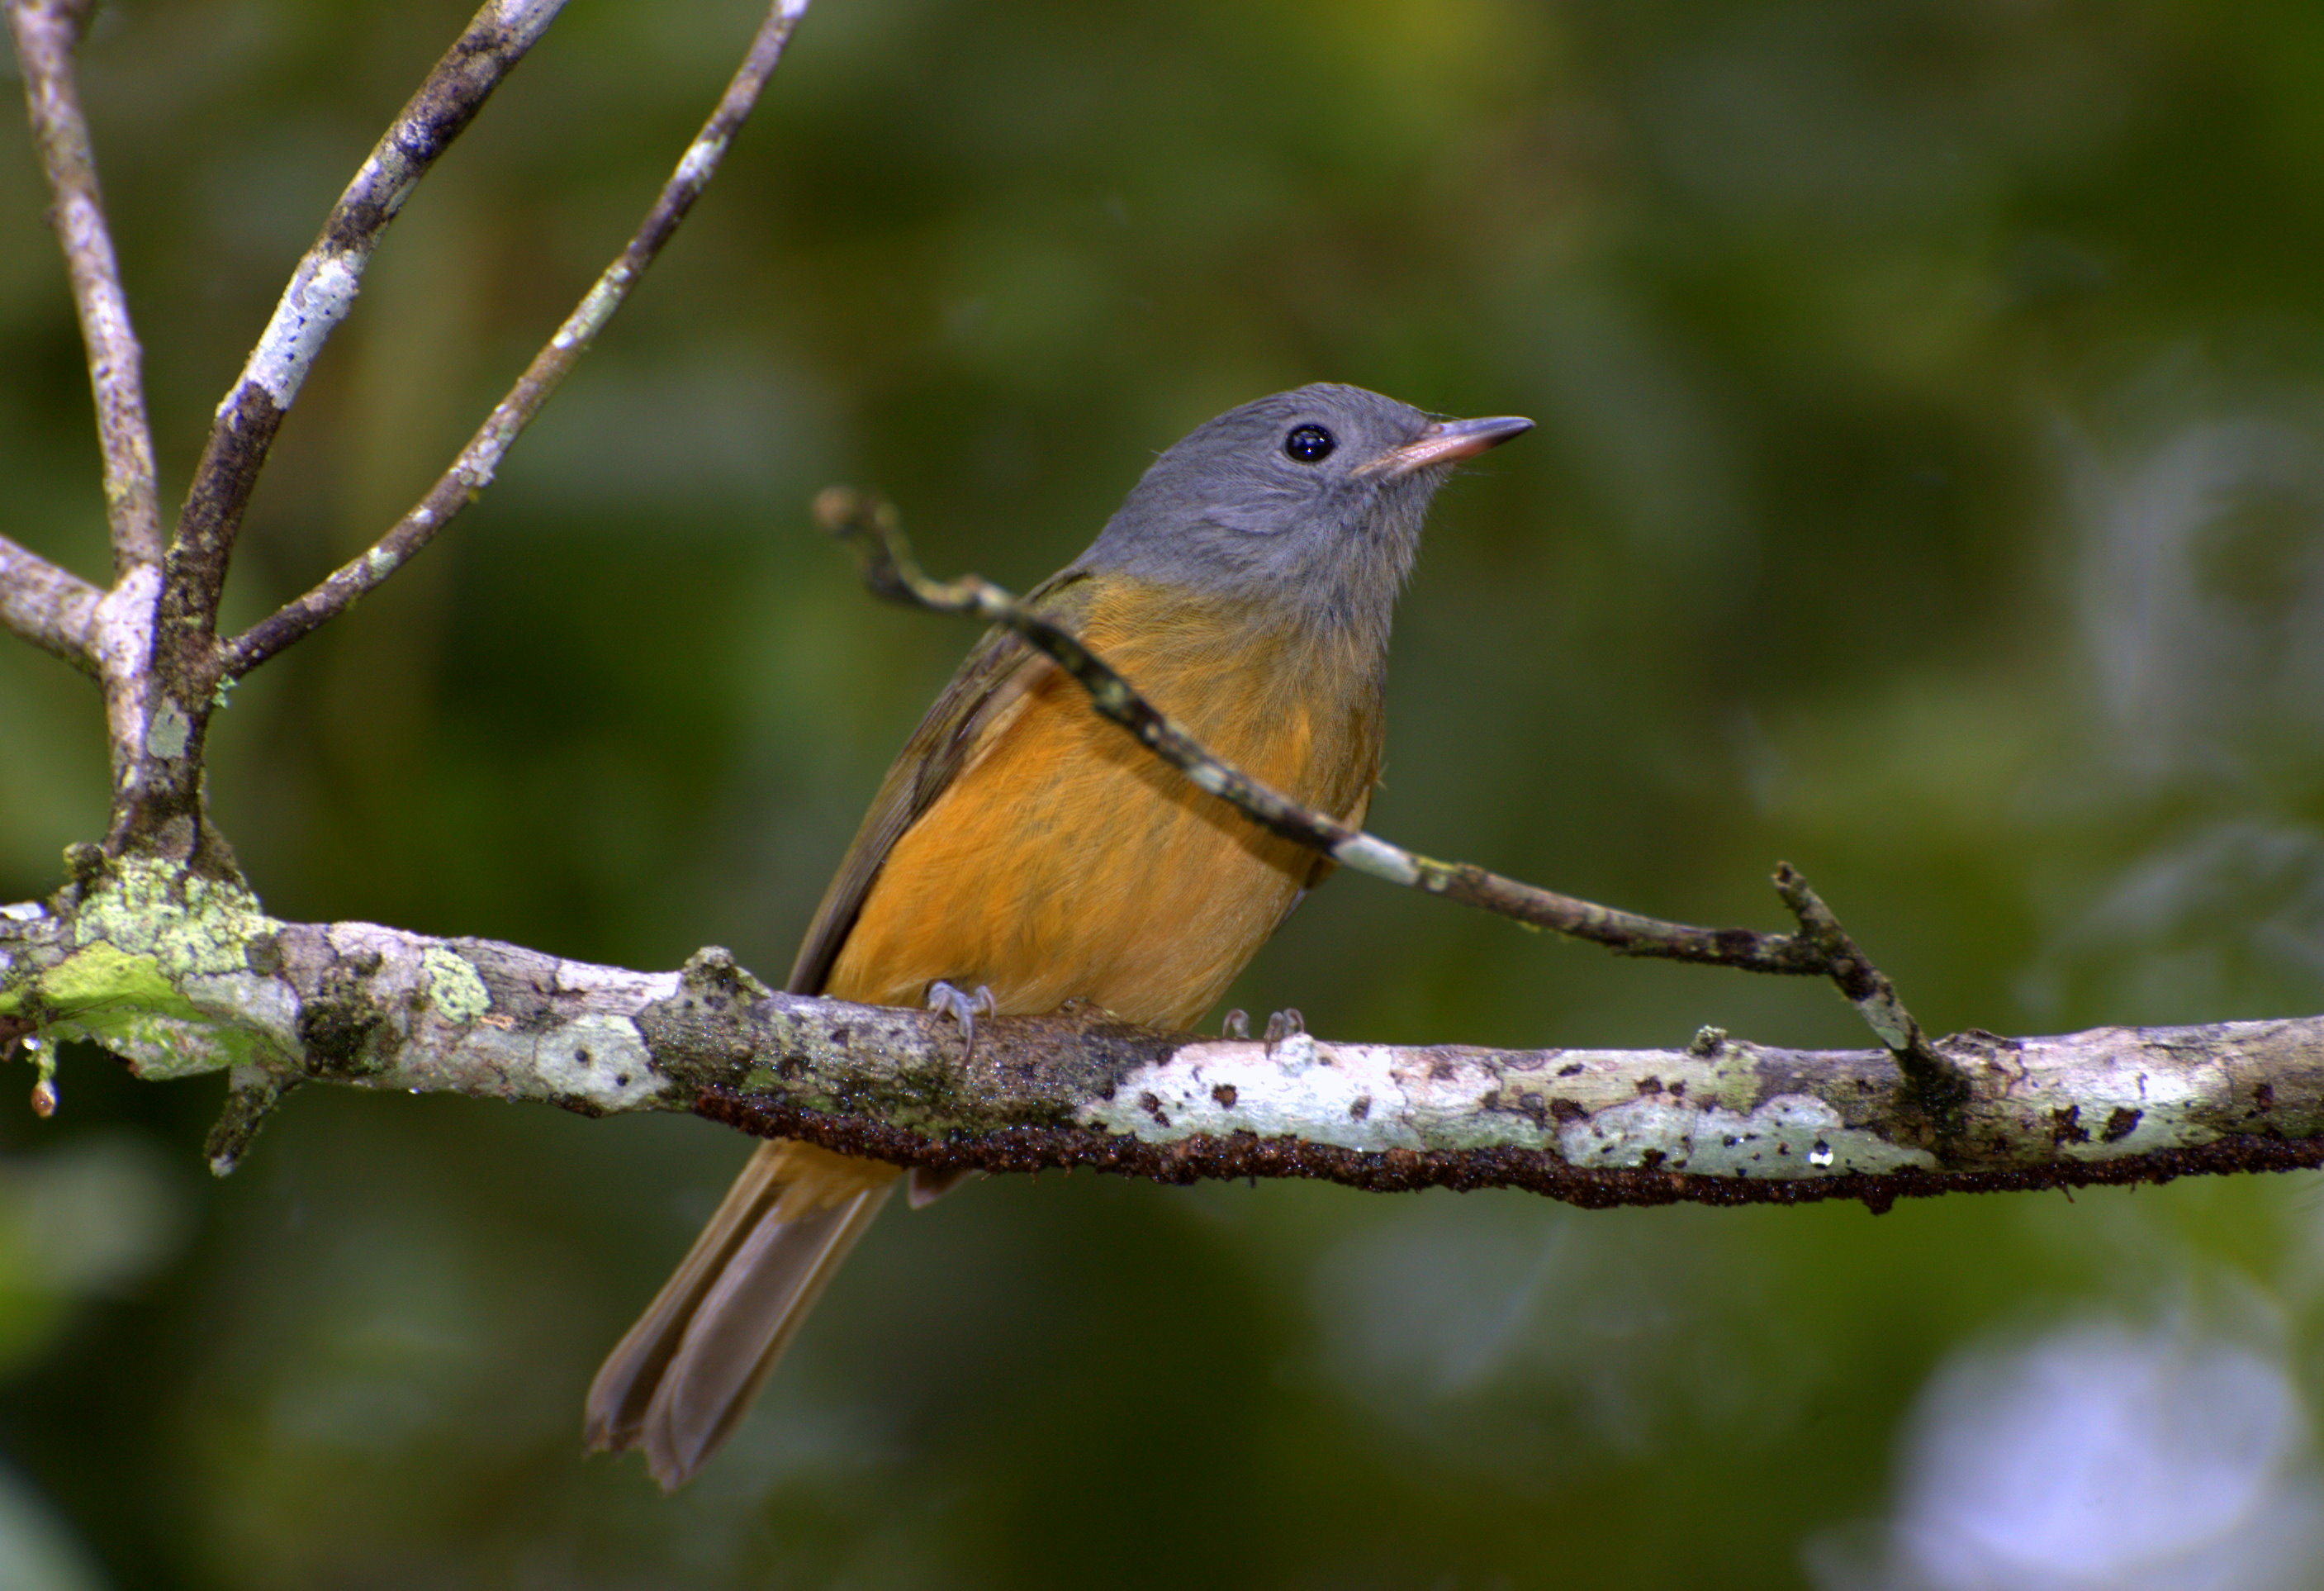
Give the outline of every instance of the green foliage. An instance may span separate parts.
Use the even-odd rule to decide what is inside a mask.
[[[1659,915],[1782,926],[1766,871],[1797,862],[1932,1029],[2040,1030],[2324,1010],[2324,347],[2315,264],[2324,207],[2324,34],[2299,6],[1342,0],[1109,7],[1042,0],[822,0],[721,179],[613,328],[464,521],[374,598],[238,689],[213,731],[215,807],[269,912],[503,938],[588,959],[668,968],[706,942],[778,976],[882,768],[972,636],[864,598],[805,505],[835,479],[891,495],[930,567],[1027,587],[1084,546],[1154,450],[1230,403],[1313,378],[1352,380],[1446,412],[1529,412],[1543,427],[1447,489],[1398,627],[1381,834]],[[696,1488],[667,1503],[630,1467],[576,1458],[580,1389],[743,1152],[710,1127],[304,1090],[228,1182],[152,1195],[198,1234],[96,1284],[39,1282],[0,1233],[4,1446],[124,1585],[1802,1585],[1804,1546],[1885,1509],[1908,1466],[1889,1460],[1918,1389],[1962,1347],[2097,1314],[2255,1344],[2313,1394],[2324,1319],[2324,1220],[2292,1179],[1900,1209],[1578,1214],[1508,1195],[1390,1200],[1318,1188],[987,1184],[881,1226],[844,1274],[757,1418]],[[576,5],[412,200],[287,427],[239,556],[228,618],[251,620],[364,546],[413,501],[617,245],[711,101],[755,19],[743,3]],[[465,15],[456,5],[155,0],[100,17],[85,82],[153,393],[165,502],[181,492],[209,413],[338,187]],[[1622,962],[1351,877],[1310,900],[1231,996],[1334,1036],[1503,1043],[1679,1044],[1706,1022],[1761,1041],[1861,1043],[1856,1018],[1820,986]],[[84,368],[25,139],[0,117],[0,530],[97,575],[105,537]],[[59,847],[102,828],[106,775],[95,693],[59,663],[0,647],[0,900],[52,890]],[[61,1115],[0,1113],[13,1171],[120,1133],[192,1170],[218,1085],[132,1086],[84,1051],[60,1073]]]

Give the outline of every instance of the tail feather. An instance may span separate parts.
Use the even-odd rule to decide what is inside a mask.
[[[770,1141],[753,1155],[676,1273],[610,1355],[592,1384],[586,1404],[586,1440],[593,1451],[643,1447],[655,1478],[671,1491],[689,1478],[730,1435],[839,1264],[891,1191],[897,1169],[793,1142]]]

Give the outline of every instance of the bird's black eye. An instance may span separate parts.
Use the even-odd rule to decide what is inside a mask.
[[[1318,425],[1304,424],[1291,430],[1285,440],[1284,449],[1287,456],[1299,462],[1312,464],[1319,462],[1329,456],[1336,448],[1335,439],[1328,430]]]

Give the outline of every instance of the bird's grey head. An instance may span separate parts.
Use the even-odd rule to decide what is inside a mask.
[[[1158,457],[1076,567],[1177,585],[1195,591],[1261,603],[1288,617],[1385,633],[1392,603],[1412,564],[1427,504],[1455,463],[1532,428],[1525,419],[1443,421],[1376,393],[1343,384],[1318,384],[1259,399],[1211,420]]]

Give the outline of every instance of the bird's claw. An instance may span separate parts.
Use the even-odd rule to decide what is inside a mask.
[[[1264,1032],[1264,1041],[1270,1055],[1277,1045],[1288,1038],[1305,1033],[1304,1017],[1296,1008],[1286,1008],[1275,1013],[1270,1016]]]
[[[1244,1041],[1250,1037],[1248,1013],[1240,1009],[1232,1009],[1223,1015],[1221,1031],[1222,1036],[1229,1040]]]
[[[951,1017],[960,1024],[964,1034],[964,1066],[973,1060],[975,1032],[974,1020],[977,1015],[996,1014],[996,1000],[989,985],[979,985],[972,995],[945,981],[938,980],[930,985],[927,997],[927,1006],[930,1011]]]

